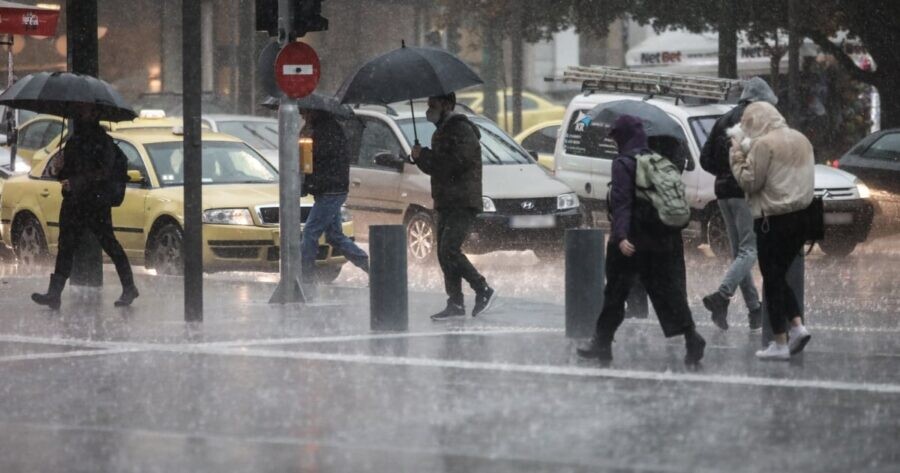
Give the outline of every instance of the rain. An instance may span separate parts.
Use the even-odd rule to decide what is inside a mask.
[[[899,471],[900,425],[900,96],[897,91],[900,6],[891,1],[731,0],[650,1],[516,0],[16,0],[0,8],[0,178],[0,472],[283,472],[538,472]]]

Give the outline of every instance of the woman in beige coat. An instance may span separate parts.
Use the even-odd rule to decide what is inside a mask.
[[[768,360],[789,360],[791,355],[799,353],[812,337],[802,323],[801,311],[794,293],[787,283],[786,276],[789,267],[802,249],[805,242],[803,220],[800,215],[812,202],[814,195],[814,157],[812,145],[803,134],[788,127],[784,119],[775,107],[765,102],[756,102],[746,108],[739,126],[729,131],[733,139],[731,151],[731,167],[738,184],[746,193],[754,219],[754,227],[757,237],[758,255],[769,319],[775,338],[767,348],[756,353],[757,358]]]

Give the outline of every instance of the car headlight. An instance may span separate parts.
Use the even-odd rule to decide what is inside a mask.
[[[236,208],[230,209],[211,209],[203,212],[202,222],[206,224],[246,225],[254,225],[253,219],[249,210]]]
[[[496,212],[497,210],[495,205],[492,199],[488,197],[483,196],[482,201],[483,199],[483,212]]]
[[[557,196],[557,210],[566,210],[576,208],[578,208],[580,204],[578,197],[575,193],[569,193]]]
[[[871,192],[869,188],[863,182],[858,179],[857,178],[854,182],[856,186],[860,199],[867,199],[871,197]]]
[[[343,223],[346,223],[351,221],[352,220],[352,216],[350,212],[346,207],[347,206],[342,206],[341,209],[341,219]]]

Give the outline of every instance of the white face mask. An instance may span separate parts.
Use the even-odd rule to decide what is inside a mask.
[[[436,124],[440,121],[443,116],[443,111],[439,109],[429,107],[426,112],[426,118],[430,123]]]

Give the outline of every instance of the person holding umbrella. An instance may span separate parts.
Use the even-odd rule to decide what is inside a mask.
[[[489,310],[497,295],[460,249],[467,238],[478,213],[482,211],[482,165],[480,134],[477,127],[464,115],[453,113],[457,101],[454,93],[429,98],[426,118],[438,127],[432,137],[432,148],[424,148],[417,144],[412,149],[412,161],[424,172],[431,176],[432,195],[437,215],[437,230],[438,260],[443,273],[448,302],[445,309],[431,316],[432,320],[441,320],[466,315],[462,290],[462,279],[466,280],[475,292],[476,296],[472,317],[477,316]]]

